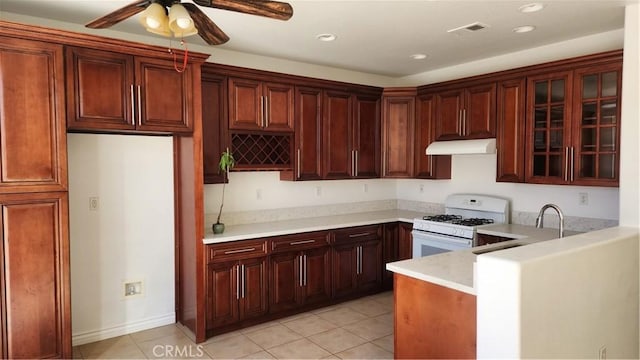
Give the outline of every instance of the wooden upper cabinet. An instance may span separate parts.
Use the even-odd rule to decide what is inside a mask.
[[[426,148],[434,141],[435,117],[435,104],[436,100],[434,94],[419,95],[416,99],[415,139],[415,164],[414,177],[428,179],[451,179],[451,155],[426,155]]]
[[[137,88],[137,102],[138,120],[137,129],[142,131],[175,132],[190,132],[193,128],[193,90],[194,86],[191,66],[187,66],[181,73],[175,69],[175,63],[169,60],[135,57],[135,75],[138,83]]]
[[[351,120],[353,113],[353,99],[350,93],[338,91],[327,91],[324,92],[323,103],[323,175],[324,179],[339,179],[350,178],[354,173],[354,154],[352,151],[353,128],[351,125]]]
[[[355,95],[354,100],[353,131],[354,137],[353,141],[354,163],[354,177],[361,178],[374,178],[379,177],[380,157],[380,98],[376,96]]]
[[[0,307],[0,317],[2,321],[2,336],[0,340],[3,358],[70,358],[72,354],[71,347],[71,330],[69,260],[68,219],[68,200],[65,192],[51,193],[9,194],[0,195],[0,207],[2,214],[0,218],[0,270],[0,280],[3,297]]]
[[[525,177],[525,112],[526,86],[525,77],[513,79],[499,82],[497,86],[497,129],[496,133],[497,163],[497,169],[496,180],[500,182],[523,182]]]
[[[132,131],[170,133],[190,133],[193,128],[194,73],[192,64],[187,65],[184,71],[178,73],[173,60],[136,57],[125,54],[69,46],[66,50],[67,82],[67,129],[78,130],[127,132]]]
[[[294,166],[295,180],[318,180],[322,178],[322,112],[323,92],[321,88],[301,87],[296,87],[295,94],[295,109],[296,113],[295,134],[295,161]]]
[[[219,160],[222,152],[226,149],[228,140],[226,136],[227,128],[226,116],[227,112],[227,98],[226,94],[227,88],[227,81],[226,77],[206,72],[206,64],[203,68],[201,90],[202,88],[202,132],[204,184],[221,183],[225,181],[225,175],[219,171]]]
[[[488,84],[476,85],[437,92],[436,97],[435,140],[475,139],[495,137],[495,130],[496,86],[494,82]]]
[[[413,177],[414,163],[415,117],[415,95],[407,95],[402,92],[399,96],[384,94],[383,99],[383,177],[406,178]]]
[[[229,129],[238,130],[281,131],[287,132],[294,130],[294,89],[293,85],[239,78],[229,78]]]
[[[0,40],[0,129],[0,193],[63,191],[67,188],[66,132],[64,122],[64,76],[63,47],[59,45],[7,37]]]

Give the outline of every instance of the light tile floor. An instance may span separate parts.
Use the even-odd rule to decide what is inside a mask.
[[[141,359],[168,358],[241,359],[393,359],[393,292],[385,292],[348,302],[323,308],[213,337],[204,343],[196,345],[175,325],[165,326],[106,340],[74,347],[74,358],[82,359],[99,358]]]

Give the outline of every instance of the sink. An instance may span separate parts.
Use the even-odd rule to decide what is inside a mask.
[[[503,250],[507,249],[522,246],[527,244],[519,243],[513,243],[511,244],[507,244],[500,246],[493,247],[484,249],[480,249],[473,251],[472,252],[477,255],[478,255],[491,252]]]

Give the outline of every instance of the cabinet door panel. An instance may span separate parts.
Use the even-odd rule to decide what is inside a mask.
[[[305,88],[301,87],[296,89],[296,111],[297,115],[295,128],[296,136],[296,174],[295,176],[297,180],[317,180],[322,178],[322,150],[321,146],[322,142],[322,90],[314,88]]]
[[[451,155],[426,155],[426,149],[435,139],[435,120],[436,116],[435,111],[436,99],[434,95],[428,95],[423,95],[418,97],[416,103],[415,136],[415,164],[414,177],[418,178],[433,179],[451,179]]]
[[[346,245],[334,245],[332,253],[333,270],[332,275],[333,290],[332,288],[333,297],[340,297],[348,295],[355,291],[357,283],[357,262],[356,255],[357,257],[356,247],[352,244],[348,244]]]
[[[464,112],[463,134],[465,138],[471,139],[478,138],[488,138],[495,137],[495,127],[496,119],[495,115],[496,87],[495,83],[478,86],[468,88],[466,92],[466,106]]]
[[[244,271],[242,282],[244,287],[240,303],[240,315],[242,319],[264,315],[267,311],[267,262],[266,258],[254,258],[256,259],[242,260],[240,263]]]
[[[193,91],[192,66],[188,65],[186,69],[180,73],[175,70],[173,61],[145,58],[135,58],[136,77],[138,84],[138,102],[137,106],[138,116],[138,129],[148,131],[185,132],[190,132],[193,128]]]
[[[376,289],[381,286],[382,265],[381,261],[382,257],[382,243],[380,239],[375,241],[365,242],[360,244],[361,250],[361,270],[358,281],[358,288],[363,291],[366,291]]]
[[[222,153],[228,145],[226,117],[227,103],[226,91],[227,87],[227,82],[225,77],[207,73],[203,71],[202,78],[202,128],[203,158],[204,184],[221,183],[225,181],[225,176],[219,169],[219,160]]]
[[[385,97],[384,100],[384,156],[384,177],[412,177],[414,165],[414,144],[415,132],[414,128],[415,110],[415,97]]]
[[[357,152],[355,155],[355,172],[354,176],[361,178],[372,178],[379,177],[380,139],[380,101],[378,97],[374,97],[356,96],[354,110],[353,122],[354,142],[353,147]]]
[[[523,182],[525,177],[524,173],[525,126],[525,78],[503,81],[498,84],[497,95],[498,99],[497,104],[498,109],[497,120],[497,134],[496,138],[497,146],[497,181],[504,182]]]
[[[323,127],[323,152],[324,162],[323,166],[324,178],[339,179],[352,177],[352,155],[351,148],[352,130],[351,126],[352,108],[352,100],[350,94],[341,92],[327,91],[324,96]]]
[[[383,272],[383,284],[386,289],[393,289],[393,273],[385,268],[387,263],[393,262],[398,260],[398,237],[399,223],[389,223],[383,225],[383,258],[382,262]]]
[[[207,328],[211,328],[233,323],[239,320],[238,298],[239,298],[238,288],[239,282],[238,275],[238,267],[236,261],[230,261],[226,262],[209,264],[207,272],[207,291],[208,295],[206,312],[207,314]]]
[[[305,258],[304,271],[305,278],[304,287],[304,302],[307,304],[323,302],[329,300],[331,296],[331,278],[330,247],[324,247],[320,248],[308,250],[304,253]]]
[[[461,111],[464,105],[464,90],[454,90],[456,91],[444,92],[436,95],[436,101],[437,111],[435,121],[435,140],[444,140],[457,139],[461,137]]]
[[[263,93],[266,98],[265,107],[265,112],[266,116],[265,121],[265,127],[267,130],[282,131],[293,131],[294,127],[293,121],[294,119],[294,95],[293,86],[285,84],[265,83],[263,89]]]
[[[261,129],[263,125],[263,117],[264,105],[262,101],[262,87],[260,81],[249,80],[245,79],[229,78],[229,129],[239,129],[252,130]]]
[[[6,196],[0,197],[2,208],[2,233],[1,250],[2,254],[3,304],[6,308],[3,313],[6,329],[6,358],[63,358],[71,356],[70,325],[69,272],[67,217],[67,199],[64,193],[40,194],[10,198]]]
[[[413,225],[410,223],[402,223],[402,221],[399,225],[398,234],[398,260],[404,260],[412,258],[412,252],[413,246],[412,231]]]
[[[64,75],[62,46],[12,38],[3,38],[0,47],[0,129],[0,193],[35,191],[61,191],[67,188],[66,133],[64,122]]]
[[[290,252],[288,253],[277,254],[271,256],[270,265],[271,265],[270,274],[269,309],[271,313],[276,312],[297,307],[300,301],[299,296],[299,290],[301,278],[301,266],[299,252]]]
[[[133,57],[129,55],[90,49],[70,47],[66,49],[67,91],[67,128],[72,129],[94,129],[98,130],[111,129],[131,130],[135,129],[135,114],[132,99],[135,95],[133,86],[134,82],[134,66]]]

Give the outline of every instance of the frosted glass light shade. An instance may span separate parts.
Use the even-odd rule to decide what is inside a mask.
[[[163,6],[158,3],[152,3],[142,12],[140,17],[140,21],[147,31],[157,34],[169,37],[171,33],[169,29],[168,20],[165,9]]]
[[[184,37],[194,35],[198,33],[193,21],[189,15],[186,9],[179,3],[174,3],[171,7],[169,11],[169,26],[170,30],[174,33],[175,37]]]

